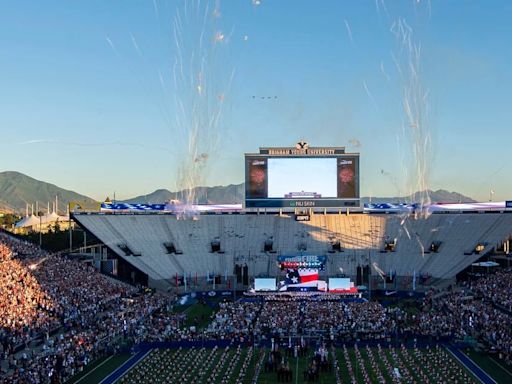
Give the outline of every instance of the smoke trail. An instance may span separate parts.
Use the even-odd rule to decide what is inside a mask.
[[[205,174],[218,147],[222,133],[222,120],[226,96],[230,88],[235,72],[226,62],[223,55],[232,32],[226,37],[219,25],[221,13],[218,2],[195,0],[197,1],[185,1],[183,7],[177,11],[173,24],[174,42],[176,54],[172,71],[174,80],[176,112],[175,122],[179,136],[179,146],[186,149],[178,171],[177,189],[185,192],[181,198],[187,210],[197,203],[196,188],[204,183]]]
[[[359,148],[363,145],[362,144],[359,140],[354,138],[355,139],[350,139],[348,142],[352,147]]]

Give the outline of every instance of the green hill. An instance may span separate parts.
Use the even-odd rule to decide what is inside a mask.
[[[42,210],[46,209],[47,202],[55,201],[55,197],[58,196],[60,213],[64,213],[69,201],[77,201],[84,202],[86,207],[96,203],[93,199],[75,192],[61,188],[55,185],[40,181],[18,172],[6,171],[8,172],[0,172],[0,211],[10,212],[25,213],[26,204],[33,205],[37,200]],[[244,183],[225,186],[199,187],[195,188],[198,204],[234,204],[243,202],[245,192]],[[162,203],[175,199],[183,200],[183,192],[172,192],[166,189],[159,189],[149,194],[138,196],[124,201],[130,203]],[[444,190],[430,191],[431,202],[475,202],[471,198],[456,192],[451,192]],[[416,194],[408,197],[372,197],[371,201],[375,203],[392,202],[408,202],[417,201],[420,197]],[[370,198],[362,197],[362,203],[368,203]]]
[[[92,205],[95,201],[88,197],[69,190],[64,189],[52,184],[37,180],[33,178],[18,172],[7,171],[5,172],[0,172],[0,211],[15,212],[24,214],[27,202],[30,206],[38,201],[40,210],[46,210],[47,203],[55,201],[55,197],[58,197],[59,207],[59,213],[65,213],[68,202],[73,201],[81,201]]]

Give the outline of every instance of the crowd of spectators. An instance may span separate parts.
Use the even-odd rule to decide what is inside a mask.
[[[478,296],[505,307],[508,311],[512,311],[512,297],[510,294],[512,291],[512,268],[508,268],[485,276],[475,280],[470,281],[468,288]]]
[[[427,338],[433,340],[476,340],[491,351],[499,353],[506,362],[512,363],[512,330],[502,325],[512,322],[512,313],[508,309],[510,305],[510,287],[512,287],[512,270],[504,270],[442,293],[435,291],[428,292],[419,312],[411,313],[395,307],[385,307],[376,302],[343,302],[326,295],[320,299],[311,295],[303,296],[282,296],[276,299],[269,295],[265,297],[263,302],[255,303],[251,302],[225,303],[209,327],[212,333],[218,332],[221,338],[236,336],[253,337],[259,340],[274,336],[320,334],[333,340],[385,340],[391,336],[404,337],[410,336]]]
[[[512,330],[502,325],[512,323],[512,313],[505,306],[509,299],[510,292],[505,288],[510,282],[512,278],[511,270],[500,273],[467,283],[461,288],[455,289],[448,293],[436,295],[428,295],[422,312],[416,316],[413,316],[408,326],[414,333],[432,336],[443,336],[461,340],[470,338],[480,342],[490,351],[498,353],[507,363],[512,364]]]
[[[214,314],[211,322],[205,331],[208,338],[213,339],[231,339],[236,338],[240,340],[246,338],[251,335],[253,329],[254,323],[260,312],[260,303],[244,302],[238,303],[226,302],[219,304],[219,310]]]
[[[428,293],[420,312],[412,315],[398,308],[387,308],[376,302],[340,301],[336,296],[328,294],[320,297],[309,295],[284,296],[277,299],[271,296],[262,297],[255,301],[245,300],[221,303],[204,331],[186,326],[185,315],[168,310],[176,298],[172,294],[149,293],[102,275],[91,266],[79,261],[71,260],[59,254],[48,253],[31,244],[0,232],[0,383],[60,382],[82,370],[87,364],[118,345],[119,340],[130,340],[134,343],[161,341],[184,341],[200,339],[249,341],[254,337],[259,341],[277,336],[319,334],[332,340],[364,339],[381,340],[393,335],[407,333],[429,337],[445,337],[460,339],[471,337],[485,344],[489,349],[500,353],[507,362],[512,363],[512,329],[502,326],[512,321],[510,291],[512,284],[512,270],[505,270],[468,283],[459,289],[454,289],[442,294]]]
[[[307,334],[317,332],[327,332],[336,338],[348,335],[358,335],[362,338],[380,338],[385,336],[393,326],[392,321],[386,314],[386,309],[376,302],[364,302],[318,301],[314,300],[306,301],[297,301],[291,300],[286,302],[276,302],[268,301],[264,303],[255,325],[255,333],[263,335],[275,333],[280,334]]]
[[[92,267],[78,261],[70,260],[58,254],[51,254],[43,251],[31,244],[0,233],[0,337],[1,343],[0,366],[0,383],[33,383],[58,382],[80,371],[83,367],[113,346],[119,338],[131,338],[135,341],[156,340],[170,334],[179,327],[180,315],[171,314],[165,310],[174,299],[168,295],[154,294],[140,294],[138,289],[107,277],[99,273]]]
[[[7,243],[0,241],[0,279],[1,283],[0,298],[0,336],[4,351],[11,351],[19,344],[25,344],[37,333],[48,333],[51,328],[57,326],[63,313],[62,308],[40,285],[37,279],[23,261],[15,258]],[[23,250],[27,248],[27,244],[22,244]]]
[[[212,315],[212,320],[205,332],[208,339],[247,339],[253,337],[257,340],[270,338],[274,336],[288,336],[321,334],[332,339],[351,339],[356,337],[362,339],[383,339],[393,332],[397,331],[398,324],[397,319],[401,318],[403,312],[396,308],[385,308],[377,302],[344,302],[332,299],[328,301],[323,299],[305,300],[299,296],[294,299],[290,297],[286,300],[281,299],[252,302],[231,302],[221,303],[218,312]]]

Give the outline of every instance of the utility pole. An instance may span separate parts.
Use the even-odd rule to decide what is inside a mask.
[[[71,254],[72,250],[72,236],[71,217],[71,203],[68,203],[68,220],[69,238],[69,251]]]
[[[39,219],[39,246],[41,249],[42,243],[42,216],[38,211]]]
[[[371,283],[371,253],[369,250],[368,255],[368,283],[369,297],[369,301],[371,301],[371,294],[372,290]]]

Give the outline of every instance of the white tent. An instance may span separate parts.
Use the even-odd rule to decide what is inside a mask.
[[[65,216],[58,215],[56,211],[56,207],[58,206],[58,202],[57,197],[55,201],[52,205],[52,210],[50,213],[50,204],[48,201],[47,210],[47,214],[40,217],[34,215],[34,207],[32,204],[32,214],[30,215],[28,214],[29,210],[29,205],[27,204],[26,212],[26,216],[15,225],[16,228],[28,228],[35,227],[36,230],[39,225],[46,226],[52,223],[60,222],[60,223],[69,221],[69,215]],[[38,205],[36,202],[36,211],[38,211]]]
[[[23,219],[16,223],[15,227],[18,228],[24,228],[36,226],[40,224],[40,220],[39,217],[38,217],[33,214],[30,215],[23,218]]]
[[[60,216],[54,211],[50,213],[43,216],[42,217],[42,223],[49,223],[54,222],[58,220],[60,221]]]

